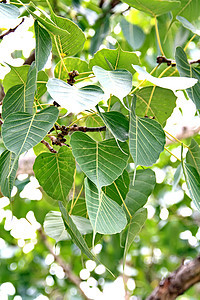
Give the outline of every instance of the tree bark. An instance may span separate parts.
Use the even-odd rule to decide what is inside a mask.
[[[200,282],[200,256],[198,256],[198,257],[185,264],[184,263],[176,270],[172,273],[165,279],[160,282],[158,287],[156,287],[150,296],[145,299],[148,300],[172,300],[176,299],[179,295],[181,295],[196,283]]]

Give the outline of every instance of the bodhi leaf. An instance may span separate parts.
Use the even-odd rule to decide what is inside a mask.
[[[132,66],[139,74],[144,79],[152,83],[157,86],[164,88],[169,89],[173,91],[182,90],[189,88],[193,86],[197,83],[197,79],[193,78],[181,77],[167,77],[157,78],[151,75],[142,68],[141,67],[136,65],[132,65]]]
[[[100,83],[106,91],[110,94],[114,95],[120,99],[122,101],[125,96],[131,91],[132,87],[132,74],[126,70],[117,70],[109,71],[105,70],[98,66],[95,66],[92,68],[95,75]]]
[[[18,165],[18,161],[15,161],[16,155],[13,153],[7,150],[6,150],[1,154],[0,159],[0,183],[1,193],[5,196],[9,198],[11,197],[11,193],[14,183],[17,171]],[[11,173],[10,172],[11,169],[13,169]]]
[[[13,86],[21,84],[25,85],[26,81],[27,81],[27,77],[29,70],[30,66],[26,65],[20,67],[16,67],[9,65],[9,66],[11,69],[9,73],[4,77],[3,84],[4,89],[5,93]]]
[[[108,64],[108,62],[112,65],[113,69],[125,69],[134,75],[135,71],[131,66],[131,64],[139,64],[139,59],[136,54],[132,52],[124,51],[119,46],[116,50],[110,49],[102,49],[98,51],[94,54],[94,57],[90,60],[89,65],[90,69],[94,66],[98,66],[104,69],[105,70],[110,70],[110,68]]]
[[[67,57],[60,61],[59,61],[55,67],[54,72],[55,77],[60,79],[66,82],[69,77],[68,72],[70,72],[74,70],[76,70],[80,73],[85,72],[89,72],[89,70],[88,63],[85,61],[77,57]],[[77,76],[78,79],[82,78],[86,76],[84,73],[83,75],[81,75]]]
[[[1,20],[12,19],[17,19],[20,15],[20,10],[15,6],[11,4],[4,3],[0,3],[0,18]]]
[[[96,142],[86,134],[81,132],[76,132],[72,134],[71,139],[72,152],[77,162],[82,170],[86,175],[98,188],[100,190],[102,186],[106,186],[109,185],[121,175],[126,166],[129,157],[128,152],[128,147],[126,143],[119,143],[124,152],[120,150],[115,140],[116,139],[111,139],[105,140],[101,142]]]
[[[177,97],[175,96],[173,92],[168,89],[164,89],[159,87],[155,87],[152,98],[151,98],[153,87],[144,87],[139,90],[136,94],[137,98],[136,107],[136,112],[137,116],[142,117],[145,115],[149,117],[155,117],[156,120],[163,126],[164,126],[167,120],[171,115],[173,111],[176,106],[176,101]],[[151,101],[148,100],[151,99]]]
[[[25,151],[27,151],[37,144],[45,137],[48,132],[53,126],[58,116],[58,110],[55,106],[51,106],[43,110],[38,113],[32,115],[28,113],[22,112],[18,112],[10,114],[6,119],[2,127],[2,133],[3,141],[7,149],[14,153],[18,156]]]
[[[94,231],[94,236],[97,232],[103,234],[114,234],[122,231],[125,227],[127,223],[126,215],[125,214],[123,208],[114,201],[104,194],[103,191],[98,191],[97,187],[87,177],[85,180],[85,193],[87,209],[90,220]]]
[[[200,31],[197,26],[195,26],[186,19],[184,17],[178,16],[175,18],[180,22],[181,22],[184,27],[191,31],[195,34],[199,35],[200,37]]]
[[[181,5],[172,11],[173,16],[173,20],[175,20],[178,15],[183,17],[190,21],[192,21],[198,19],[199,15],[200,8],[200,4],[199,0],[180,0]]]
[[[172,10],[176,9],[180,7],[180,1],[176,0],[150,0],[152,1],[146,0],[123,0],[123,1],[132,7],[145,12],[153,16],[156,16],[164,14]]]
[[[79,88],[70,85],[61,80],[54,78],[55,79],[50,79],[47,84],[47,89],[52,98],[57,102],[63,107],[67,109],[69,114],[71,112],[77,114],[84,110],[94,108],[97,103],[101,100],[104,94],[101,88],[97,86],[93,85],[90,85]]]
[[[44,222],[44,230],[46,234],[50,237],[54,239],[58,242],[64,240],[70,239],[70,235],[68,234],[66,229],[60,212],[56,211],[50,211],[50,212],[46,214]],[[75,225],[82,235],[84,235],[92,232],[92,228],[89,220],[85,218],[79,216],[75,216],[71,215],[71,218]]]
[[[200,148],[197,142],[193,139],[192,140],[188,150],[186,157],[186,162],[192,166],[198,171],[198,172],[200,176]]]
[[[164,150],[165,140],[165,134],[160,124],[156,121],[152,119],[145,118],[141,118],[135,115],[134,106],[132,103],[130,122],[130,127],[129,138],[130,152],[134,160],[135,166],[139,165],[146,166],[151,166],[156,162],[159,157],[160,153]]]
[[[187,62],[187,57],[184,51],[181,47],[177,47],[176,50],[175,58],[176,60],[177,68],[181,76],[184,76],[188,78],[189,80],[192,77],[196,78],[197,83],[193,86],[187,89],[186,91],[189,97],[194,103],[195,104],[197,109],[200,109],[200,69],[199,67],[195,68]]]
[[[47,194],[54,199],[64,201],[66,200],[73,183],[74,178],[73,177],[75,169],[75,161],[70,149],[67,147],[61,147],[57,153],[41,153],[36,159],[33,168],[36,177],[42,187]]]
[[[99,114],[102,119],[107,127],[116,139],[122,141],[120,142],[125,142],[128,138],[129,126],[129,122],[127,118],[122,114],[120,112],[114,111],[113,111],[102,113],[98,110]]]
[[[39,25],[37,21],[34,22],[35,37],[36,41],[35,54],[35,58],[37,70],[39,71],[43,68],[46,63],[51,51],[52,45],[51,37],[47,31]]]
[[[39,100],[46,91],[47,91],[46,84],[48,80],[48,76],[44,71],[40,71],[38,72],[37,81],[37,89],[35,95],[35,99]]]
[[[134,50],[140,49],[143,44],[145,39],[145,35],[141,27],[138,26],[127,22],[125,18],[124,17],[120,23],[123,33],[124,36],[129,44],[132,48]]]
[[[103,191],[108,197],[116,202],[121,205],[122,203],[122,199],[125,200],[127,193],[128,193],[130,181],[128,172],[125,169],[122,175],[121,175],[110,185],[102,188]]]
[[[200,211],[200,176],[196,169],[194,167],[187,163],[184,163],[183,166],[183,170],[185,177],[185,178],[190,195],[190,196],[198,210]]]

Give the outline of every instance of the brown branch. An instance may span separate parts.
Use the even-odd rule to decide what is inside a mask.
[[[4,34],[0,35],[0,38],[1,40],[6,36],[13,32],[15,32],[15,31],[24,21],[24,17],[21,22],[15,27],[10,29],[6,32]]]
[[[35,62],[35,51],[36,50],[32,51],[29,57],[24,61],[23,65],[31,65],[34,60]]]
[[[61,131],[62,136],[68,135],[70,131],[71,132],[79,131],[84,132],[97,132],[106,131],[106,126],[96,127],[77,126],[75,123],[73,126],[69,127],[65,126],[57,127],[58,130],[62,130]]]
[[[162,56],[158,56],[157,59],[157,63],[160,64],[165,63],[169,66],[175,67],[176,66],[176,62],[173,60],[167,59],[166,57]],[[189,61],[189,64],[200,64],[200,59],[193,61]]]
[[[76,286],[79,291],[84,299],[86,300],[90,300],[90,298],[88,298],[80,287],[81,279],[72,272],[71,267],[68,263],[67,265],[66,262],[59,256],[54,253],[52,245],[48,242],[47,237],[41,227],[39,230],[38,228],[38,232],[42,240],[46,247],[53,256],[55,261],[62,267],[64,272],[66,276],[70,281],[72,283]]]
[[[40,142],[42,143],[48,148],[51,153],[57,153],[57,151],[53,149],[53,148],[47,141],[43,140]]]
[[[198,256],[198,257],[186,264],[182,264],[179,268],[169,275],[166,279],[162,280],[152,293],[146,300],[172,300],[176,299],[179,295],[181,295],[196,283],[200,282],[200,256]]]

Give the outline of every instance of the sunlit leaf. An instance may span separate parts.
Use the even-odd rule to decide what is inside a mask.
[[[176,18],[176,16],[181,16],[185,18],[189,21],[191,22],[194,20],[198,19],[199,16],[200,4],[199,0],[180,0],[181,5],[180,6],[176,8],[172,11],[173,19],[174,21]]]
[[[143,44],[145,39],[145,35],[141,27],[138,26],[127,22],[125,18],[124,17],[120,23],[123,33],[124,36],[129,44],[132,48],[134,50],[140,49]]]
[[[21,84],[25,85],[26,81],[27,81],[27,77],[29,70],[30,66],[26,65],[18,67],[16,67],[9,65],[9,66],[11,69],[9,73],[4,77],[3,84],[4,89],[5,93],[13,86]]]
[[[193,139],[192,140],[188,150],[186,157],[186,162],[192,166],[198,171],[198,172],[200,176],[200,148],[197,142]]]
[[[184,27],[191,31],[195,34],[199,35],[200,37],[200,29],[199,31],[198,27],[195,26],[191,23],[185,18],[180,16],[177,16],[176,19],[180,22],[181,22]]]
[[[190,195],[190,196],[198,210],[200,210],[200,176],[196,169],[196,168],[187,163],[184,163],[183,171],[184,171],[185,178]]]
[[[0,18],[1,20],[12,19],[17,19],[20,15],[20,10],[15,6],[11,4],[5,3],[0,3]]]

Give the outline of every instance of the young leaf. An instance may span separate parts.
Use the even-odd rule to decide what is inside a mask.
[[[17,171],[18,165],[18,161],[15,161],[16,155],[13,153],[7,150],[6,150],[1,154],[0,159],[0,183],[1,193],[5,196],[9,198],[11,197],[11,193],[14,183]],[[11,173],[10,172],[11,169],[13,169]]]
[[[127,22],[125,18],[124,17],[120,23],[123,33],[124,36],[127,41],[134,51],[141,48],[143,44],[145,39],[145,35],[141,27],[138,26],[131,23]]]
[[[169,89],[173,91],[182,90],[189,88],[195,85],[196,84],[198,80],[194,78],[180,77],[167,77],[157,78],[151,75],[142,68],[141,67],[136,65],[132,65],[132,66],[139,74],[143,78],[157,86],[164,88]]]
[[[126,143],[120,145],[124,152],[120,150],[114,138],[100,142],[96,142],[86,134],[81,132],[76,132],[72,134],[71,139],[72,152],[77,162],[82,170],[86,175],[98,188],[100,190],[102,186],[106,186],[109,185],[121,175],[126,166],[129,157],[128,152],[128,147]]]
[[[198,210],[200,211],[200,176],[196,169],[194,167],[187,163],[184,163],[183,165],[183,169],[185,177],[185,178],[190,195],[190,196]]]
[[[37,144],[45,137],[48,132],[53,126],[58,116],[59,111],[56,107],[51,106],[33,115],[23,112],[18,112],[10,114],[6,119],[2,127],[2,133],[3,141],[7,149],[14,153],[18,156],[25,151],[27,151]]]
[[[122,114],[120,112],[114,111],[113,111],[102,113],[98,110],[99,114],[106,126],[117,140],[121,140],[119,141],[124,142],[128,139],[129,126],[129,122],[127,118]]]
[[[46,214],[44,222],[44,230],[47,235],[52,238],[56,240],[56,242],[69,239],[71,238],[66,229],[60,212],[56,211],[50,211],[50,212]],[[75,225],[82,235],[84,235],[92,232],[92,228],[89,220],[85,218],[79,216],[75,216],[71,215],[71,218]]]
[[[200,148],[197,142],[193,139],[192,140],[188,150],[186,157],[186,162],[195,168],[196,168],[196,169],[200,176]]]
[[[134,106],[133,104],[131,110],[130,123],[129,142],[130,148],[130,152],[134,160],[135,166],[139,165],[146,166],[151,166],[156,162],[159,157],[160,153],[164,150],[165,140],[165,134],[160,124],[152,119],[145,118],[141,118],[135,115]]]
[[[98,233],[105,234],[114,234],[122,231],[125,227],[127,223],[126,216],[122,207],[108,197],[101,191],[99,192],[96,186],[87,178],[85,180],[85,193],[87,209],[88,213],[95,235],[98,231]]]
[[[36,159],[33,168],[35,175],[41,186],[47,194],[51,197],[56,200],[64,201],[66,200],[73,183],[74,178],[73,177],[75,169],[75,161],[71,151],[68,147],[61,147],[57,153],[41,153]]]
[[[11,4],[4,3],[0,3],[0,18],[1,20],[12,19],[17,19],[20,15],[20,10],[15,6]]]
[[[122,101],[125,96],[131,91],[132,87],[132,74],[126,70],[117,70],[109,71],[105,70],[100,67],[96,66],[95,65],[92,69],[99,82],[108,93],[114,95],[120,99]]]
[[[188,78],[189,80],[192,77],[196,78],[197,82],[195,85],[187,89],[186,91],[189,97],[194,103],[195,104],[197,109],[200,109],[200,69],[199,67],[195,68],[187,62],[187,57],[184,51],[181,47],[177,47],[176,50],[175,58],[176,60],[177,68],[181,76],[184,76]]]
[[[36,67],[38,71],[42,70],[42,69],[46,63],[51,51],[52,45],[51,37],[50,36],[48,32],[38,24],[38,21],[35,21],[34,24],[35,36],[36,40],[35,55]]]
[[[101,100],[104,94],[101,88],[97,86],[93,85],[91,85],[85,86],[81,88],[77,88],[76,86],[72,86],[65,82],[61,80],[54,78],[55,79],[50,79],[47,84],[47,89],[52,98],[57,102],[63,107],[67,109],[69,114],[71,112],[77,114],[84,110],[94,108],[97,103]]]

